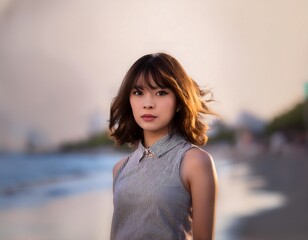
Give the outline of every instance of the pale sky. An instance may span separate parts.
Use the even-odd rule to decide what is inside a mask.
[[[129,0],[110,1],[94,0],[63,0],[59,1],[41,0],[0,0],[0,149],[22,149],[27,135],[36,135],[43,144],[57,144],[86,137],[89,132],[106,126],[109,113],[109,106],[126,72],[133,62],[144,54],[161,51],[169,53],[178,59],[190,75],[202,86],[211,87],[217,102],[213,107],[226,121],[233,122],[241,111],[248,111],[266,120],[292,106],[304,98],[303,84],[308,80],[308,0],[269,0],[265,1],[245,0],[194,0]]]

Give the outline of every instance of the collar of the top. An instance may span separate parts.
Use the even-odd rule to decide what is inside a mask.
[[[136,152],[138,155],[139,163],[143,158],[145,156],[153,156],[158,158],[160,157],[172,149],[176,146],[181,142],[184,141],[183,137],[180,135],[175,133],[173,134],[167,134],[161,138],[148,148],[144,147],[141,141],[140,141]]]

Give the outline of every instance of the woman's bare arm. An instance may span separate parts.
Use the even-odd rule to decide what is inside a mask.
[[[182,174],[184,186],[186,185],[191,194],[192,198],[193,216],[193,240],[210,240],[214,239],[214,233],[215,211],[217,188],[217,177],[215,167],[212,159],[210,155],[206,152],[200,149],[194,148],[187,152],[183,160],[182,165]]]

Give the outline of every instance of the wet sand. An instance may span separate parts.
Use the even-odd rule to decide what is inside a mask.
[[[278,208],[259,213],[251,216],[242,218],[238,226],[233,229],[236,234],[236,239],[243,240],[288,240],[293,239],[300,240],[304,240],[308,239],[308,223],[307,219],[308,207],[308,190],[307,186],[308,178],[308,151],[304,148],[295,147],[280,153],[267,153],[251,159],[247,159],[252,170],[252,176],[257,177],[262,177],[266,182],[265,186],[256,187],[255,191],[277,192],[282,194],[286,197],[287,201],[284,205]]]
[[[224,151],[216,151],[210,148],[210,152],[214,152],[213,157],[223,161],[217,162],[216,166],[220,164],[225,166],[218,166],[218,175],[219,185],[217,210],[216,231],[216,240],[238,240],[238,227],[242,219],[250,216],[254,216],[272,209],[276,209],[284,205],[287,199],[282,194],[275,192],[266,191],[262,188],[267,184],[262,176],[253,175],[250,163],[237,156],[234,153],[234,149],[224,149]]]

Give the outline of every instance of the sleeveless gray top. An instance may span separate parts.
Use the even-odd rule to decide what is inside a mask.
[[[192,238],[192,204],[190,195],[183,186],[180,175],[180,164],[186,151],[196,146],[186,141],[184,138],[177,134],[173,135],[168,134],[159,140],[147,150],[140,142],[138,147],[127,159],[116,175],[114,181],[114,210],[112,222],[111,239],[113,240],[166,239],[188,239]]]

